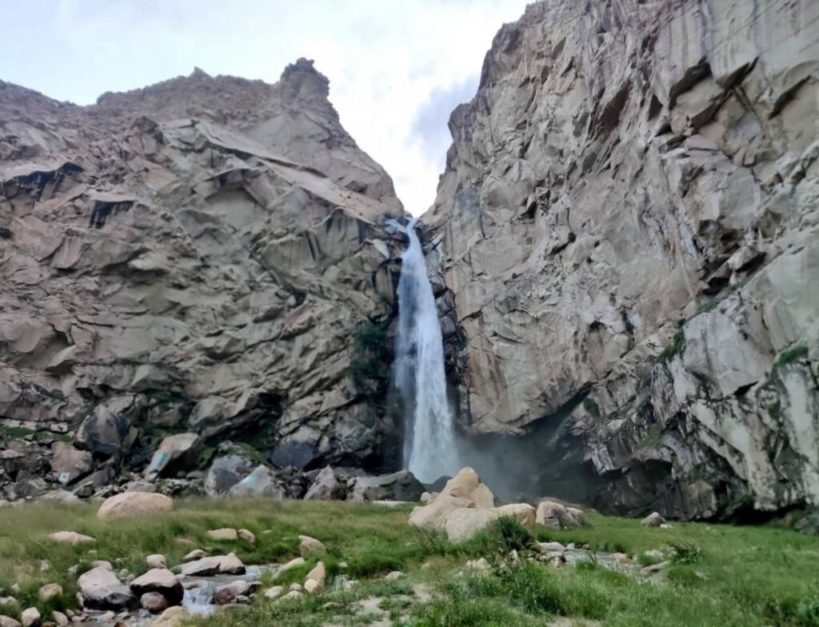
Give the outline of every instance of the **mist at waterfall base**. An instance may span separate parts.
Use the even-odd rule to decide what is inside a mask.
[[[402,266],[398,288],[399,319],[396,340],[394,370],[394,384],[401,398],[405,416],[404,465],[422,482],[430,483],[442,476],[453,475],[460,467],[455,441],[453,413],[449,403],[445,371],[442,334],[433,292],[428,276],[422,247],[415,231],[416,220],[412,220],[404,230],[410,243],[402,256]]]

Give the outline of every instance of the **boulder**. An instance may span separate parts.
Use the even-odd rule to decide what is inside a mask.
[[[41,587],[38,591],[38,596],[39,600],[45,603],[63,594],[63,589],[61,585],[56,583],[50,583]]]
[[[315,553],[322,553],[326,551],[326,548],[324,544],[318,540],[312,537],[304,535],[299,535],[299,542],[300,540],[299,549],[303,558]]]
[[[134,606],[136,601],[127,585],[123,585],[111,569],[99,566],[88,571],[79,577],[78,586],[82,599],[83,606],[92,609],[110,609],[117,610]]]
[[[189,562],[183,563],[180,569],[180,573],[185,576],[209,576],[217,574],[244,574],[245,568],[240,559],[233,552],[226,555],[205,557]]]
[[[40,624],[41,616],[39,611],[35,607],[30,607],[23,611],[20,616],[20,621],[23,627],[34,627]]]
[[[146,479],[151,480],[169,474],[174,471],[182,469],[188,469],[196,463],[201,447],[202,441],[199,435],[192,433],[180,433],[164,438],[152,457],[151,461],[145,472]]]
[[[219,541],[234,541],[238,539],[238,533],[236,529],[230,528],[220,528],[207,531],[206,535],[208,538]]]
[[[514,519],[524,527],[528,529],[534,529],[536,521],[536,509],[531,505],[524,503],[514,503],[505,505],[498,507],[494,510],[501,517],[510,517]]]
[[[132,591],[138,596],[142,595],[149,592],[157,592],[163,595],[171,606],[181,603],[183,595],[183,589],[182,585],[171,571],[165,568],[154,568],[132,581],[130,585]]]
[[[88,415],[83,421],[77,431],[74,443],[78,448],[105,456],[111,456],[119,453],[130,443],[131,437],[130,420],[127,414],[133,403],[131,396],[113,398],[107,402],[97,406],[92,414]]]
[[[455,510],[463,508],[472,508],[489,509],[494,506],[494,497],[491,491],[481,482],[477,473],[471,467],[465,467],[449,480],[441,491],[427,504],[414,508],[410,516],[409,523],[415,526],[424,528],[445,529],[447,516]]]
[[[225,494],[254,470],[254,463],[240,455],[230,454],[214,459],[206,475],[204,485],[205,491],[208,496],[215,496]]]
[[[340,500],[344,498],[345,494],[345,488],[338,480],[335,473],[331,467],[327,466],[322,469],[317,476],[305,495],[304,500]]]
[[[0,627],[21,627],[21,623],[15,619],[11,617],[4,615],[0,615]]]
[[[643,520],[642,518],[641,524],[646,527],[659,527],[666,522],[665,518],[657,512],[653,512],[647,516]]]
[[[101,519],[107,519],[145,515],[168,511],[173,508],[173,500],[169,497],[157,493],[139,492],[126,492],[110,497],[104,501],[97,513],[97,517]]]
[[[271,469],[263,465],[258,465],[254,471],[229,489],[228,494],[235,497],[267,497],[279,500],[286,498],[286,492],[284,488],[275,476]]]
[[[91,543],[95,542],[95,538],[72,531],[59,531],[50,534],[46,537],[49,539],[56,542],[72,544],[85,543]]]
[[[307,575],[305,581],[304,588],[306,592],[311,593],[323,589],[326,581],[326,569],[323,562],[319,561]]]
[[[53,443],[52,450],[51,469],[56,474],[58,482],[64,485],[68,485],[88,474],[93,468],[93,459],[90,451],[85,451],[75,448],[73,445],[58,441]]]
[[[447,515],[445,523],[445,532],[450,541],[457,542],[461,542],[470,538],[478,532],[488,526],[492,522],[501,516],[496,509],[458,508]]]
[[[385,475],[356,477],[353,481],[351,492],[347,499],[358,502],[389,500],[402,501],[418,501],[424,492],[424,487],[409,470],[404,470]]]
[[[141,595],[140,600],[140,606],[144,609],[153,614],[157,614],[162,612],[169,607],[170,604],[164,595],[158,592],[148,592]]]
[[[547,527],[556,530],[577,528],[586,525],[587,523],[585,514],[579,509],[567,506],[557,501],[549,499],[544,499],[538,505],[536,515],[536,523]]]

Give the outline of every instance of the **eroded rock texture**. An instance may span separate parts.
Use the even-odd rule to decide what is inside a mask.
[[[276,85],[227,77],[212,78],[201,71],[134,92],[103,95],[95,106],[81,107],[55,101],[15,85],[0,83],[0,424],[8,447],[27,453],[44,448],[36,442],[63,433],[75,448],[93,453],[93,460],[59,446],[51,476],[34,454],[4,465],[0,479],[16,481],[10,497],[20,496],[25,477],[40,474],[72,484],[91,474],[96,486],[109,482],[124,459],[137,470],[147,464],[157,433],[192,431],[211,443],[249,431],[260,437],[289,465],[296,450],[302,466],[338,463],[377,464],[391,427],[358,393],[350,377],[352,333],[361,325],[391,316],[395,276],[390,260],[397,246],[382,228],[385,217],[404,215],[390,178],[344,131],[328,99],[328,80],[303,59],[288,67]],[[38,433],[37,438],[8,439],[27,431]]]
[[[601,480],[595,503],[608,509],[636,513],[654,509],[671,516],[714,517],[750,510],[770,511],[819,500],[819,4],[810,1],[551,1],[532,4],[519,22],[502,27],[486,57],[476,98],[455,110],[449,122],[454,141],[434,206],[424,217],[464,340],[460,347],[453,331],[450,354],[461,351],[462,427],[474,433],[522,433],[549,425],[541,450],[533,450],[538,477],[548,485],[553,468],[573,455]]]

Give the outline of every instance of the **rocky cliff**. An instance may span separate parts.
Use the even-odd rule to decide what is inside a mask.
[[[428,243],[450,294],[441,296],[453,372],[461,387],[460,428],[473,434],[509,434],[523,438],[494,438],[509,453],[506,472],[514,472],[516,447],[525,447],[532,459],[521,479],[589,499],[605,509],[635,514],[653,508],[673,517],[716,517],[774,511],[819,502],[819,34],[819,3],[808,1],[609,0],[605,2],[550,0],[529,6],[522,19],[501,29],[485,59],[477,95],[449,118],[453,141],[434,207],[424,216]],[[584,489],[560,483],[568,476],[586,477]]]
[[[383,391],[354,374],[356,330],[383,327],[393,310],[395,244],[383,228],[385,217],[404,215],[390,178],[344,131],[328,97],[328,80],[303,59],[288,67],[277,85],[228,77],[213,78],[201,71],[130,93],[103,95],[94,106],[82,107],[58,102],[15,85],[0,82],[0,445],[0,485],[10,499],[44,490],[43,478],[91,493],[128,469],[141,473],[160,438],[174,432],[192,432],[211,448],[226,438],[245,439],[275,465],[314,468],[327,463],[374,467],[390,464],[397,433],[372,395]]]

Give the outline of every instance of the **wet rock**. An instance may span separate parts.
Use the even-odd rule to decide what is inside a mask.
[[[286,498],[286,493],[285,489],[278,480],[271,469],[263,465],[259,465],[254,469],[252,473],[230,488],[228,492],[229,496],[242,497],[267,497],[279,500]]]
[[[326,551],[326,548],[324,544],[318,540],[312,537],[304,535],[299,535],[299,542],[300,540],[299,549],[303,558],[315,553],[322,553]]]
[[[157,592],[163,595],[171,606],[181,603],[183,595],[183,587],[176,577],[170,570],[163,568],[154,568],[132,581],[130,585],[132,591],[138,596],[140,596],[148,592]]]
[[[152,457],[151,461],[145,472],[146,479],[151,480],[181,469],[188,469],[196,463],[202,444],[200,436],[195,433],[181,433],[164,438]]]
[[[85,543],[91,543],[96,542],[94,538],[86,535],[71,531],[59,531],[50,534],[46,537],[51,540],[56,542],[72,544]]]
[[[217,587],[213,593],[212,602],[216,605],[228,605],[237,602],[238,598],[248,596],[252,588],[251,583],[243,580],[238,580]]]
[[[352,487],[348,500],[359,502],[384,500],[407,501],[418,501],[424,492],[424,487],[409,470],[403,470],[395,473],[371,477],[357,477],[353,480]]]
[[[134,606],[136,601],[129,588],[120,582],[116,575],[108,568],[102,567],[96,567],[81,575],[78,580],[78,586],[82,599],[83,606],[87,608],[104,610],[109,609],[117,610]]]
[[[173,509],[173,500],[166,496],[154,493],[138,492],[126,492],[106,499],[103,503],[97,513],[97,518],[106,519],[137,516],[167,511]]]
[[[161,613],[170,606],[168,599],[162,594],[158,592],[146,592],[140,596],[140,606],[144,609],[153,614]]]
[[[331,467],[327,466],[321,470],[308,490],[304,498],[306,500],[343,500],[346,493],[346,489],[338,480],[335,473]]]

